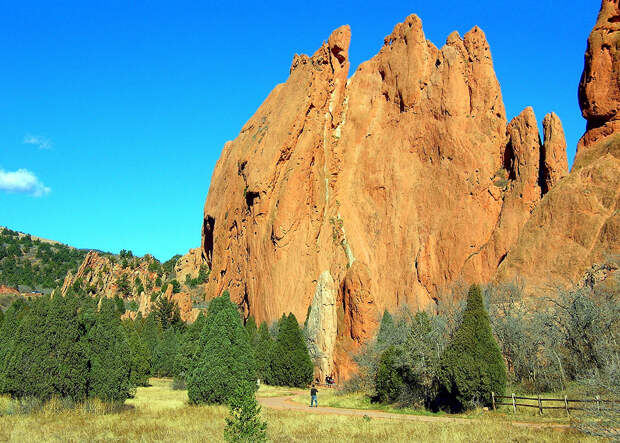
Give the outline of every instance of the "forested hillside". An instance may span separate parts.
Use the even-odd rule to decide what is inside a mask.
[[[5,228],[0,228],[0,285],[27,287],[27,288],[41,290],[51,289],[62,284],[65,276],[69,270],[76,271],[89,250],[78,249],[56,242],[39,239],[28,234],[24,234]]]

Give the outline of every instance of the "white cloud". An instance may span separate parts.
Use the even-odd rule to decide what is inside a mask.
[[[24,136],[23,143],[26,144],[34,145],[38,147],[38,149],[42,149],[44,150],[51,149],[52,145],[51,140],[46,137],[35,135],[28,134]]]
[[[0,191],[29,194],[33,196],[38,197],[48,194],[51,190],[50,188],[46,186],[38,179],[34,173],[22,168],[15,171],[6,171],[0,168]]]

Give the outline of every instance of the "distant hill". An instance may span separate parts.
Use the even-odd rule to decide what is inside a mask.
[[[75,248],[56,241],[40,238],[6,228],[0,226],[0,285],[5,285],[13,287],[19,287],[22,292],[29,290],[38,290],[46,292],[62,284],[68,271],[76,271],[84,259],[89,250]]]
[[[181,255],[176,255],[163,263],[148,254],[142,258],[133,256],[132,251],[122,250],[119,255],[95,249],[80,249],[52,240],[41,238],[0,226],[0,285],[18,289],[23,293],[38,291],[49,294],[53,289],[62,287],[66,276],[70,271],[74,276],[90,251],[96,251],[99,256],[107,258],[113,263],[117,262],[124,268],[137,268],[144,260],[147,265],[153,262],[152,269],[161,269],[158,275],[165,276],[164,280],[175,278],[174,266]]]

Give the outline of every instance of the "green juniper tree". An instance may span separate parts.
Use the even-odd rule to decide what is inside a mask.
[[[469,290],[462,322],[441,358],[439,377],[441,387],[440,402],[453,411],[459,411],[470,408],[477,404],[490,404],[492,391],[503,396],[507,377],[503,358],[498,345],[493,336],[488,315],[484,307],[481,290],[478,285],[472,285]]]
[[[237,307],[229,300],[228,293],[214,300],[210,304],[205,326],[201,334],[201,356],[187,379],[188,395],[191,403],[227,403],[237,386],[244,381],[256,387],[256,365],[253,351],[250,345],[247,333],[243,327]]]
[[[271,350],[274,344],[274,341],[271,336],[268,326],[266,322],[262,322],[257,332],[256,343],[254,348],[257,366],[257,371],[258,377],[262,380],[268,380],[269,378],[268,372],[269,368],[269,363],[271,354]]]
[[[0,393],[7,394],[8,390],[5,386],[6,374],[8,363],[8,356],[13,348],[16,337],[16,333],[23,318],[28,310],[25,302],[21,299],[18,299],[10,305],[5,314],[5,318],[0,328]]]
[[[183,323],[181,319],[178,305],[173,301],[168,299],[162,295],[156,300],[154,308],[154,314],[160,325],[162,330],[166,330],[170,327],[181,328],[183,327]]]
[[[131,383],[137,386],[147,386],[151,365],[151,359],[152,357],[148,348],[136,328],[135,321],[129,320],[125,320],[123,323],[127,336],[129,345],[131,352]]]
[[[165,377],[174,376],[175,360],[176,360],[179,346],[176,332],[174,328],[170,327],[164,331],[161,338],[154,349],[153,360],[153,371],[156,376]]]
[[[247,320],[245,326],[245,328],[248,334],[251,346],[255,349],[257,337],[258,332],[257,327],[255,320],[253,316],[249,316]]]
[[[84,337],[84,329],[78,318],[79,300],[70,294],[64,297],[57,295],[52,298],[46,320],[45,339],[46,358],[44,362],[53,394],[60,397],[69,397],[76,401],[85,399],[87,395],[88,384],[88,354]]]
[[[143,323],[141,332],[141,336],[151,356],[151,361],[160,336],[160,328],[158,323],[155,317],[155,314],[151,312],[146,318]]]
[[[280,321],[277,338],[275,343],[271,349],[267,382],[273,385],[305,387],[312,381],[313,375],[313,365],[302,332],[294,315],[291,313],[287,316],[283,316]]]
[[[25,397],[30,396],[45,399],[50,398],[54,393],[47,367],[49,363],[48,357],[49,347],[46,341],[46,318],[49,312],[50,299],[47,295],[33,301],[29,304],[28,309],[15,332],[15,337],[7,353],[3,375],[3,391],[15,397]]]
[[[401,349],[391,345],[382,353],[378,363],[377,371],[375,377],[375,395],[372,400],[384,403],[391,403],[396,401],[400,395],[405,385],[402,373],[402,366],[401,362],[403,353]]]
[[[180,342],[178,355],[175,361],[174,373],[177,380],[185,381],[189,373],[197,364],[200,354],[200,349],[199,345],[201,333],[206,322],[206,316],[201,312],[198,316],[195,322],[188,327],[182,337]]]
[[[266,431],[267,423],[261,420],[260,414],[261,409],[256,400],[254,387],[249,383],[244,381],[237,386],[230,398],[229,405],[229,416],[226,420],[226,426],[224,430],[224,439],[229,442],[240,443],[258,443],[267,441]]]
[[[376,341],[381,344],[387,343],[389,339],[392,335],[395,327],[394,321],[392,315],[386,310],[385,310],[381,321],[379,330]]]
[[[95,397],[107,402],[122,402],[133,394],[134,387],[131,382],[131,350],[124,329],[121,324],[119,316],[115,309],[114,302],[109,299],[102,299],[100,310],[97,316],[95,323],[87,334],[87,342],[89,347],[90,371],[89,378],[90,396]]]

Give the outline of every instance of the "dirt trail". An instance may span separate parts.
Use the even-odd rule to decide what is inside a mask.
[[[304,392],[300,391],[294,394],[280,397],[263,397],[258,399],[261,405],[272,409],[301,411],[315,414],[332,415],[355,416],[385,419],[392,419],[423,422],[444,423],[471,424],[480,423],[481,420],[456,417],[436,416],[429,416],[405,414],[391,413],[378,410],[369,410],[327,407],[320,406],[315,408],[311,408],[307,405],[293,401],[294,398]],[[512,422],[507,422],[507,424],[515,426],[522,426],[530,428],[551,428],[559,430],[567,430],[571,428],[568,424],[550,423]]]

